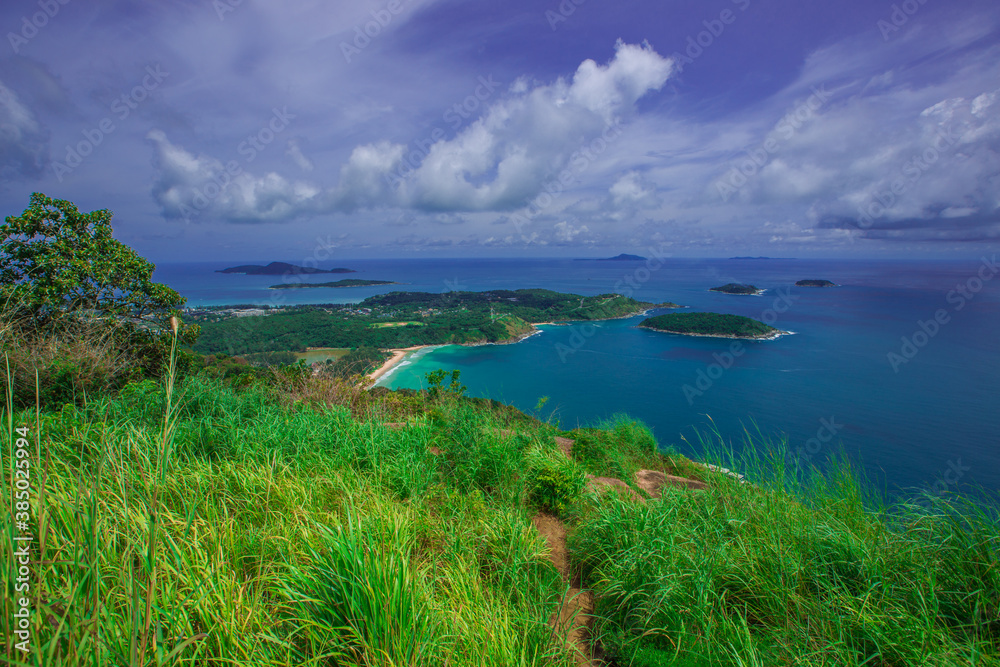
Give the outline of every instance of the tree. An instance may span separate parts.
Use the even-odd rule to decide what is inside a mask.
[[[442,369],[439,369],[428,373],[424,376],[428,384],[428,392],[431,399],[436,399],[445,397],[454,398],[461,397],[463,393],[467,390],[467,386],[460,384],[460,371],[456,369],[452,370],[450,374]],[[450,378],[450,384],[443,383]]]
[[[66,315],[92,314],[116,324],[129,323],[149,333],[165,331],[171,318],[186,300],[170,287],[151,281],[155,266],[126,245],[112,237],[112,212],[106,209],[83,213],[70,201],[53,199],[41,193],[33,193],[28,207],[20,216],[8,216],[0,229],[0,290],[14,316],[27,321],[35,328],[41,328]],[[197,335],[197,327],[184,327],[181,337],[184,342],[192,342]]]

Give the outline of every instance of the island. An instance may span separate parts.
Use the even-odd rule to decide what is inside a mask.
[[[765,290],[760,289],[753,285],[747,284],[730,283],[722,286],[710,288],[710,291],[720,292],[728,294],[741,295],[758,295],[763,294]]]
[[[695,336],[766,340],[777,338],[788,333],[777,329],[754,319],[737,315],[706,312],[672,313],[649,318],[641,322],[638,326],[656,331],[684,335]]]
[[[313,288],[338,288],[389,285],[397,285],[401,283],[390,281],[372,280],[356,279],[344,279],[339,281],[320,283],[289,283],[270,286],[270,289],[290,289]]]
[[[266,265],[243,265],[215,271],[218,273],[225,273],[255,275],[317,274],[330,273],[352,273],[357,271],[345,268],[336,268],[327,270],[310,267],[304,267],[282,262],[272,262]]]
[[[448,344],[474,345],[512,343],[539,332],[537,324],[615,319],[639,315],[663,305],[638,301],[615,293],[587,296],[562,293],[544,289],[457,291],[439,293],[395,291],[369,297],[356,304],[318,304],[287,306],[277,309],[236,309],[232,306],[205,307],[189,312],[184,320],[200,326],[201,333],[193,348],[204,354],[258,354],[266,352],[300,352],[310,348],[374,348],[385,350]]]
[[[574,261],[646,261],[647,258],[641,256],[622,253],[614,257],[608,258],[579,258]]]
[[[836,284],[828,280],[804,279],[805,280],[800,280],[795,283],[796,286],[817,287],[827,287],[836,286]]]

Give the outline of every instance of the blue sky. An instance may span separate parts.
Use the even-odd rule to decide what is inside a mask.
[[[84,209],[111,208],[117,237],[155,261],[261,259],[309,256],[317,246],[335,247],[338,257],[451,256],[595,256],[656,250],[678,256],[977,257],[1000,247],[1000,8],[995,1],[818,2],[802,1],[412,0],[357,2],[226,0],[147,1],[9,0],[0,9],[0,201],[4,215],[20,213],[34,190],[73,201]]]

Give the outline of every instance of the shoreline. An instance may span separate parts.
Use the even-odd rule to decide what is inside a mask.
[[[727,292],[720,290],[716,290],[710,289],[707,291],[711,292],[730,295],[731,296],[763,296],[767,292],[768,288],[763,289],[759,289],[753,293],[749,293]]]
[[[796,332],[784,331],[777,331],[766,336],[754,337],[738,336],[734,335],[690,333],[678,332],[652,328],[653,327],[636,327],[651,331],[675,335],[697,337],[705,337],[729,339],[757,341],[768,341],[775,340],[783,336],[796,334]]]
[[[567,326],[581,322],[595,322],[629,318],[639,316],[643,316],[662,306],[656,306],[644,310],[612,318],[604,318],[597,320],[567,320],[556,322],[528,322],[532,327],[532,331],[521,334],[510,340],[490,342],[454,343],[421,345],[404,348],[389,348],[393,355],[377,369],[365,377],[375,383],[391,371],[413,353],[426,348],[438,348],[453,345],[458,345],[464,347],[474,347],[494,345],[507,345],[516,344],[534,336],[545,333],[537,327],[542,325],[561,326]],[[677,306],[683,308],[688,306]]]
[[[367,376],[368,380],[376,381],[386,374],[413,352],[432,347],[442,347],[442,345],[421,345],[405,348],[393,348],[389,350],[393,355],[387,360],[377,369],[371,372]]]
[[[454,343],[419,345],[406,348],[392,348],[388,350],[394,354],[377,369],[366,376],[370,380],[376,383],[380,379],[389,373],[408,357],[414,353],[427,348],[441,348],[453,345],[465,347],[474,347],[494,345],[506,345],[515,344],[533,336],[543,333],[543,331],[537,328],[532,331],[520,335],[513,339],[507,341],[468,343]]]

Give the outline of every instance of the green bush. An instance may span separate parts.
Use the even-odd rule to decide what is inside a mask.
[[[529,456],[528,477],[529,501],[535,505],[557,516],[565,515],[569,508],[578,500],[585,485],[586,479],[576,466],[559,452],[547,452],[535,451]]]

